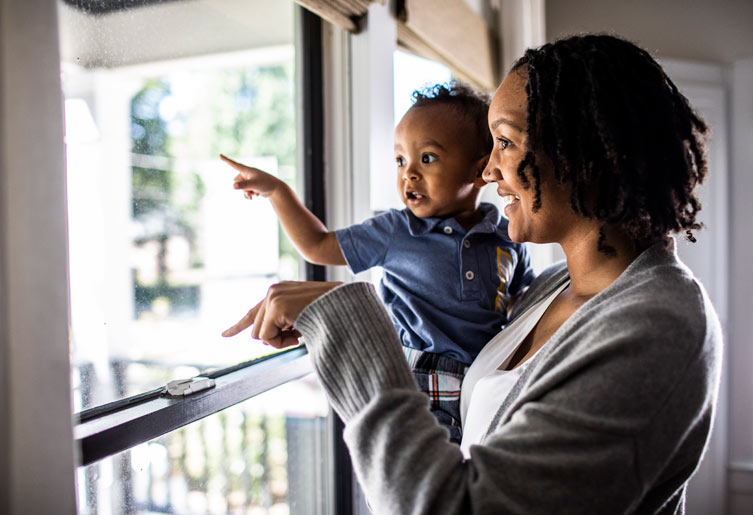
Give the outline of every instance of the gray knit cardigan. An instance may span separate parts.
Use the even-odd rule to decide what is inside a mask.
[[[473,446],[467,461],[429,411],[427,397],[417,389],[389,317],[371,285],[357,282],[333,289],[306,308],[294,325],[302,332],[314,365],[332,405],[346,423],[345,438],[360,482],[375,514],[671,514],[684,512],[685,485],[703,455],[712,424],[720,374],[722,338],[719,321],[702,286],[676,257],[673,243],[668,249],[659,243],[642,253],[611,285],[579,308],[536,354],[508,396],[499,400],[499,408],[482,445]],[[517,307],[517,315],[548,295],[569,276],[563,262],[548,269],[537,278]]]

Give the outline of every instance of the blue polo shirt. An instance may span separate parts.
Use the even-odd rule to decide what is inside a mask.
[[[507,231],[508,222],[493,204],[481,203],[480,208],[484,216],[482,221],[466,232],[454,218],[418,218],[407,209],[389,211],[356,225],[336,231],[338,241],[349,268],[354,274],[378,266],[383,268],[384,273],[379,287],[382,300],[388,308],[402,344],[409,347],[446,356],[470,364],[480,350],[507,323],[506,308],[512,297],[530,284],[534,277],[526,247],[510,240]]]

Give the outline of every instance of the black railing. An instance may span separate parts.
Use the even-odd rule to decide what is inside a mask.
[[[331,483],[332,457],[328,428],[328,417],[287,413],[279,406],[280,413],[269,414],[259,407],[265,399],[263,394],[179,429],[173,430],[118,453],[108,459],[92,462],[91,456],[112,453],[110,444],[107,450],[96,450],[82,443],[88,465],[82,468],[80,506],[87,514],[114,511],[119,513],[225,513],[236,512],[310,514],[331,512],[333,487]],[[107,405],[83,412],[84,425],[100,423],[108,417],[128,418],[127,412],[155,402],[148,399],[139,404],[118,401],[115,412],[107,412]],[[129,364],[121,360],[113,365],[121,382],[127,380]],[[216,372],[217,382],[226,375],[250,371],[240,365],[227,373]],[[293,350],[298,357],[286,356],[288,364],[307,357],[301,348]],[[103,478],[112,476],[112,487],[102,496]],[[82,383],[77,395],[86,396],[86,383]],[[277,361],[273,355],[261,361],[270,363]],[[161,418],[158,409],[151,416]],[[134,366],[145,367],[144,363],[134,362]],[[113,433],[104,439],[111,442]],[[117,390],[126,390],[122,383]]]

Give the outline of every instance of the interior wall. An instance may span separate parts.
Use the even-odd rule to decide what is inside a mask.
[[[730,63],[736,59],[753,56],[753,2],[746,0],[549,0],[546,4],[547,40],[585,31],[613,32],[636,42],[660,59],[670,58],[721,63]]]
[[[730,394],[729,441],[729,455],[730,515],[753,513],[753,375],[750,371],[753,360],[753,320],[751,313],[753,302],[753,273],[750,266],[753,261],[753,241],[750,221],[753,211],[750,201],[750,194],[753,189],[753,102],[753,59],[740,59],[732,66],[729,75],[731,93],[730,120],[732,178],[730,186],[730,239],[729,284],[730,326],[727,355],[730,372],[729,379]]]
[[[753,3],[749,0],[630,0],[548,0],[546,7],[547,40],[551,41],[570,34],[585,32],[603,32],[619,34],[647,49],[661,62],[676,60],[680,62],[706,63],[721,70],[720,77],[712,82],[718,84],[726,98],[727,119],[725,128],[730,136],[726,148],[729,167],[725,208],[728,216],[726,248],[719,249],[710,267],[727,267],[728,280],[724,286],[728,306],[725,333],[725,358],[727,365],[720,396],[720,410],[711,444],[705,462],[717,463],[721,457],[727,468],[714,466],[713,476],[702,470],[693,478],[704,482],[695,486],[707,494],[722,497],[714,512],[733,514],[751,513],[753,506],[753,410],[753,376],[749,372],[753,359],[750,336],[753,332],[753,319],[750,315],[753,281],[750,265],[753,260],[753,245],[748,221],[753,214],[748,198],[752,178],[750,159],[753,128],[753,59]],[[690,503],[687,513],[700,513]],[[719,445],[719,438],[727,441]]]

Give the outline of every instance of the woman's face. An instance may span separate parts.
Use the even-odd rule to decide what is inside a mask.
[[[550,159],[540,153],[535,154],[540,171],[542,207],[534,213],[532,209],[535,197],[532,177],[529,172],[530,186],[527,190],[517,175],[517,170],[527,151],[527,97],[525,89],[527,79],[524,68],[511,72],[499,86],[490,105],[488,120],[491,133],[494,139],[494,148],[483,174],[484,181],[496,183],[498,195],[503,199],[505,216],[509,219],[508,233],[514,242],[532,242],[539,243],[560,242],[576,216],[569,205],[569,193],[554,178]]]

